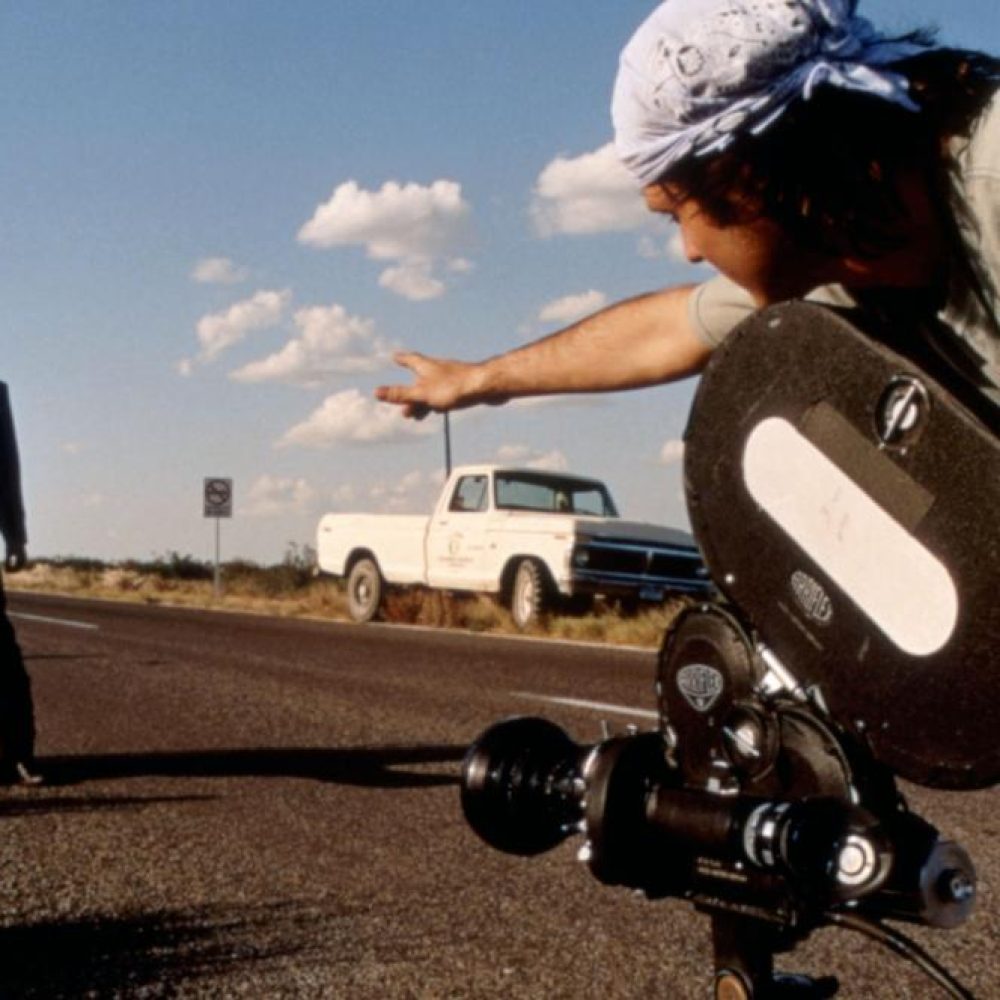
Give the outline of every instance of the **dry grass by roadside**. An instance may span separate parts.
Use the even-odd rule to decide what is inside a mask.
[[[143,603],[232,610],[291,617],[349,620],[344,586],[335,579],[314,576],[309,567],[292,560],[269,568],[241,562],[224,565],[222,595],[214,597],[211,569],[186,557],[174,557],[150,563],[105,564],[87,560],[63,560],[37,563],[4,579],[8,589]],[[421,588],[407,588],[388,592],[382,617],[391,622],[501,634],[520,634],[508,611],[490,596],[449,594]],[[593,612],[582,616],[552,614],[527,634],[571,640],[649,647],[657,647],[668,624],[684,604],[682,598],[626,616],[598,603]]]

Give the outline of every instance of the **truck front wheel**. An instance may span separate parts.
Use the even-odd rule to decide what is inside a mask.
[[[362,558],[353,565],[347,578],[347,598],[350,617],[356,622],[362,623],[374,620],[377,616],[381,606],[384,587],[380,571],[375,561],[369,558]]]
[[[543,570],[536,560],[522,559],[516,567],[511,588],[510,607],[514,622],[519,629],[525,629],[536,622],[545,611],[547,606],[547,588]]]

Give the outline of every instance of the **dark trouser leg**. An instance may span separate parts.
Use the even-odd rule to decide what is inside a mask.
[[[18,761],[29,762],[33,759],[35,738],[34,712],[30,681],[14,631],[7,616],[5,595],[0,582],[0,756],[7,763]]]

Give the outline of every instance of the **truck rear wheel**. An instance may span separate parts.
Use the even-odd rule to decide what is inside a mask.
[[[378,615],[382,601],[384,586],[380,571],[375,561],[369,558],[362,558],[353,565],[347,578],[347,598],[350,617],[356,622],[362,623],[374,620]]]
[[[517,565],[514,574],[510,599],[510,608],[513,619],[519,629],[525,629],[537,622],[547,608],[548,596],[544,573],[538,562],[532,559],[522,559]]]

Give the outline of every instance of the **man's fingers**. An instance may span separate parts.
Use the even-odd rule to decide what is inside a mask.
[[[393,355],[393,359],[395,363],[412,371],[416,371],[420,364],[424,360],[424,356],[418,352],[408,351],[396,351]]]
[[[375,398],[382,402],[398,404],[406,402],[407,387],[403,386],[377,386],[374,391]]]
[[[403,406],[403,416],[421,421],[431,412],[431,407],[426,403],[418,399],[413,399],[413,390],[407,386],[392,385],[377,387],[374,392],[375,398],[382,402]]]
[[[433,370],[433,366],[423,354],[411,351],[398,351],[393,354],[393,360],[401,366],[408,369],[416,378],[416,383],[412,385],[387,385],[377,387],[374,392],[375,398],[382,402],[400,405],[404,416],[411,419],[421,420],[436,409],[424,399],[428,387],[421,381]]]
[[[375,388],[375,397],[381,401],[397,404],[404,404],[409,403],[413,392],[413,387],[406,385],[385,385]],[[408,369],[419,378],[419,369],[424,359],[423,355],[416,352],[406,351],[396,351],[393,355],[393,360],[399,365]]]

